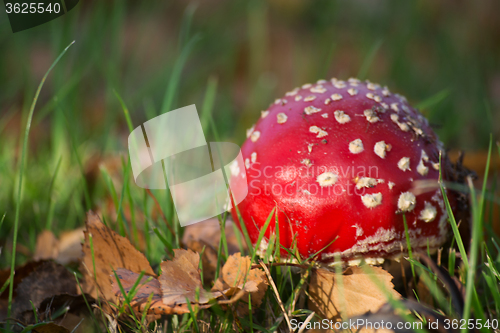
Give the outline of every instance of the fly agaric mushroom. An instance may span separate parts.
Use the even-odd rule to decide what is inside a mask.
[[[359,263],[361,257],[371,264],[382,263],[384,258],[400,257],[407,249],[403,216],[405,216],[412,249],[435,250],[444,244],[449,234],[446,209],[437,183],[439,176],[439,154],[444,151],[442,144],[423,116],[408,104],[406,98],[374,83],[350,79],[346,81],[334,79],[330,81],[321,80],[314,84],[306,84],[289,92],[261,113],[260,119],[247,133],[248,138],[241,148],[245,164],[232,167],[231,184],[242,184],[241,179],[246,177],[249,190],[248,196],[238,206],[252,242],[256,243],[260,230],[274,207],[278,216],[280,245],[290,248],[294,242],[302,258],[308,257],[324,248],[318,259],[323,262],[332,261],[338,256],[351,264]],[[446,180],[450,163],[447,158],[443,158],[443,176]],[[265,235],[267,239],[277,230],[271,222]],[[234,206],[231,212],[235,221],[239,221]],[[427,184],[427,189],[422,190],[420,184]],[[245,167],[246,173],[238,172]]]

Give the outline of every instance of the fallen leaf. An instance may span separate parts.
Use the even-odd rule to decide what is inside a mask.
[[[42,301],[55,295],[66,293],[76,295],[77,291],[77,286],[75,277],[64,266],[48,260],[38,267],[20,282],[16,289],[17,295],[13,303],[13,311],[15,318],[25,311],[32,311],[32,305],[38,310]]]
[[[92,323],[89,314],[89,309],[87,306],[87,302],[91,307],[96,301],[89,295],[80,295],[63,293],[47,297],[40,304],[37,308],[36,318],[32,309],[24,311],[17,319],[22,319],[23,322],[30,323],[51,321],[58,325],[62,326],[73,332],[87,332],[91,329]],[[53,319],[52,316],[60,311],[61,309],[65,309],[64,315]],[[77,326],[79,327],[75,330],[74,330]]]
[[[61,233],[61,234],[58,240],[51,231],[45,230],[38,235],[34,254],[34,260],[45,260],[52,259],[61,264],[65,265],[79,260],[82,256],[82,249],[81,244],[84,237],[83,228],[79,228],[74,230]]]
[[[231,297],[235,295],[241,299],[237,309],[240,315],[244,315],[248,313],[248,295],[251,293],[252,308],[254,309],[259,307],[267,289],[267,282],[265,274],[262,270],[257,268],[251,269],[251,260],[249,256],[242,257],[240,252],[230,256],[221,271],[221,275],[212,289],[213,292],[217,291],[222,293],[227,297]],[[244,293],[237,293],[240,289]]]
[[[48,230],[43,230],[37,237],[34,255],[33,259],[37,261],[40,260],[46,260],[53,259],[57,256],[58,250],[58,241],[52,232]]]
[[[124,268],[136,273],[144,271],[146,275],[156,276],[145,256],[140,252],[134,248],[128,239],[119,235],[104,225],[96,214],[89,210],[87,217],[85,235],[85,242],[83,246],[84,256],[82,262],[82,271],[84,278],[82,285],[84,292],[89,294],[96,298],[98,294],[105,299],[114,301],[116,297],[112,289],[112,278],[113,270],[120,268]],[[94,252],[93,257],[90,246],[90,234],[92,236]],[[94,263],[95,265],[95,274],[94,271]]]
[[[218,255],[217,250],[219,248],[220,236],[221,235],[219,221],[218,219],[214,218],[202,222],[190,225],[185,228],[182,241],[186,246],[189,249],[202,254],[201,262],[202,261],[204,283],[208,284],[214,280],[215,276]],[[235,234],[234,222],[228,218],[225,224],[225,234],[228,247],[229,255],[233,254],[239,251],[239,247],[236,232]],[[243,247],[246,250],[246,245],[240,233]]]
[[[46,261],[30,261],[23,265],[15,268],[14,283],[14,290],[13,297],[15,298],[17,295],[16,291],[19,283],[26,277],[30,274],[38,267],[42,265]],[[0,285],[4,285],[5,282],[9,279],[10,275],[10,269],[7,269],[0,271]],[[0,293],[0,299],[8,299],[9,290],[7,287],[1,295]]]
[[[376,279],[385,287],[393,297],[398,298],[401,296],[394,290],[394,286],[391,281],[393,277],[387,272],[379,267],[370,267],[370,273],[365,272],[362,268],[354,266],[347,269],[342,275],[342,286],[340,286],[339,277],[334,273],[324,269],[320,269],[313,271],[309,287],[309,292],[310,296],[309,303],[311,309],[322,316],[327,319],[338,320],[342,319],[340,313],[349,318],[354,316],[363,314],[369,311],[375,312],[387,301],[387,297],[374,281]]]
[[[220,228],[219,221],[216,217],[208,220],[186,226],[184,232],[182,241],[186,245],[190,240],[199,241],[215,249],[219,248],[220,236]],[[227,218],[225,224],[225,233],[229,254],[233,254],[240,251],[234,226],[234,222],[229,218]],[[237,232],[241,238],[242,246],[246,249],[246,244],[239,230]]]
[[[204,290],[201,281],[199,266],[199,255],[190,250],[174,249],[174,259],[170,261],[165,261],[161,263],[162,272],[159,278],[143,276],[140,281],[130,304],[134,310],[141,312],[145,311],[150,295],[153,295],[147,312],[150,314],[180,314],[189,313],[188,300],[193,307],[195,305],[201,308],[206,308],[210,307],[209,300],[217,296],[221,296],[221,293],[214,295]],[[116,272],[118,278],[126,295],[128,295],[133,286],[134,286],[140,275],[129,270],[125,269],[117,269]],[[117,282],[113,278],[112,292],[116,295],[123,301],[124,296]]]
[[[152,277],[143,276],[137,288],[131,303],[132,308],[140,312],[145,311],[150,295],[153,294],[148,311],[149,314],[180,314],[189,313],[189,310],[186,304],[181,304],[167,305],[162,302],[162,296],[160,282],[155,278],[149,281],[148,280]],[[115,271],[127,296],[139,277],[139,274],[135,273],[125,269],[119,269]],[[123,295],[117,283],[114,280],[113,285],[113,291],[123,302],[124,298]]]
[[[36,327],[32,329],[32,333],[68,333],[70,332],[66,327],[55,324],[55,323],[50,322],[42,325],[36,325]]]
[[[161,267],[162,273],[159,278],[162,294],[162,300],[164,304],[185,304],[188,300],[192,303],[198,303],[203,304],[208,302],[212,295],[204,290],[201,282],[201,278],[199,266],[199,254],[190,250],[174,249],[175,257],[170,261],[165,261],[161,263]]]

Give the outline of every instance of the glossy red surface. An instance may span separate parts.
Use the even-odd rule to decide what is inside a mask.
[[[346,81],[324,81],[292,91],[269,107],[268,114],[259,118],[250,136],[242,146],[242,153],[248,167],[239,164],[240,171],[246,169],[246,176],[241,172],[232,173],[231,184],[241,183],[245,178],[250,193],[238,206],[252,241],[256,241],[260,229],[273,208],[277,208],[281,245],[291,247],[294,234],[300,254],[305,257],[315,253],[336,239],[322,254],[321,259],[327,261],[336,253],[345,259],[361,256],[370,257],[385,257],[401,253],[401,247],[406,248],[403,219],[405,213],[412,245],[417,248],[436,248],[445,242],[449,230],[441,195],[437,187],[439,172],[436,168],[442,145],[424,117],[416,110],[410,107],[404,98],[376,85],[354,80]],[[415,193],[415,207],[403,212],[397,201],[404,192]],[[329,171],[338,179],[328,186],[318,180],[318,176]],[[364,146],[362,152],[350,151],[350,143],[359,138]],[[371,186],[356,188],[362,177],[373,178]],[[404,157],[410,158],[409,169],[403,171],[397,164]],[[335,111],[342,111],[351,119],[344,123],[335,118]],[[385,155],[382,159],[382,150],[375,151],[376,142],[385,141]],[[272,221],[265,238],[276,231]],[[343,96],[338,100],[331,99],[334,94]],[[233,219],[239,220],[233,207]],[[422,150],[428,157],[422,156]]]

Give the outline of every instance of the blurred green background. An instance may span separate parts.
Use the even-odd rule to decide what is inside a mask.
[[[38,101],[31,129],[20,218],[19,241],[20,261],[32,255],[37,233],[46,228],[58,231],[82,226],[86,209],[93,208],[115,221],[117,208],[123,197],[125,211],[118,214],[133,227],[144,228],[141,219],[155,221],[147,212],[154,204],[126,177],[126,191],[122,191],[127,156],[126,141],[129,132],[118,94],[128,107],[134,127],[165,111],[195,103],[201,113],[208,82],[218,82],[212,115],[220,136],[225,140],[242,144],[246,131],[271,102],[296,86],[321,79],[357,77],[386,85],[393,91],[403,94],[426,115],[447,147],[474,151],[486,149],[491,132],[498,139],[500,131],[500,1],[404,1],[360,0],[356,1],[310,0],[233,1],[229,0],[198,1],[84,1],[63,17],[32,29],[12,34],[5,11],[0,12],[0,215],[7,214],[0,231],[0,242],[3,247],[0,266],[9,263],[14,217],[22,140],[29,108],[40,80],[53,61],[72,40],[76,41],[49,76]],[[159,193],[161,201],[169,213],[168,195]],[[206,131],[208,139],[213,139],[213,133]]]

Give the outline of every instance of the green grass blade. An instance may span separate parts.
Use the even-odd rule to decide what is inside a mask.
[[[20,169],[19,174],[17,198],[14,225],[14,233],[12,241],[12,251],[10,281],[14,280],[15,265],[17,242],[17,238],[19,225],[20,211],[22,196],[22,186],[25,167],[25,163],[28,147],[28,139],[34,112],[35,106],[42,88],[46,79],[51,71],[70,47],[76,42],[74,40],[65,48],[48,69],[38,87],[29,112],[27,123],[24,135],[23,148],[22,146]],[[14,283],[10,283],[9,290],[8,305],[7,318],[11,317],[13,290]]]
[[[403,214],[403,220],[405,232],[406,244],[407,242],[408,255],[410,259],[411,268],[414,279],[416,278],[414,266],[412,259],[413,259],[412,252],[411,244],[409,234],[406,218],[405,214]]]
[[[379,38],[372,46],[370,50],[364,60],[362,64],[358,73],[358,79],[363,80],[365,79],[378,51],[382,45],[384,40],[380,39]]]
[[[260,246],[260,244],[266,232],[274,214],[276,210],[276,208],[273,208],[266,220],[259,233],[259,234],[251,259],[251,263],[253,263],[255,259],[255,257]]]
[[[432,107],[438,104],[444,100],[450,95],[451,91],[448,87],[435,94],[431,96],[419,103],[415,105],[415,108],[422,110],[431,108]]]
[[[125,118],[130,132],[132,132],[134,128],[133,129],[133,124],[131,120],[129,111],[124,101],[121,97],[116,90],[112,90],[119,101],[121,106],[124,113]]]
[[[48,191],[47,204],[48,209],[45,229],[50,231],[52,226],[53,208],[52,193],[54,184],[59,171],[62,160],[62,156],[61,156],[58,161],[56,168],[52,177],[51,180]]]
[[[458,227],[458,225],[456,221],[450,204],[446,194],[445,189],[443,185],[442,172],[441,155],[440,153],[439,160],[439,184],[442,195],[445,205],[448,216],[449,221],[452,228],[453,234],[457,243],[458,248],[464,264],[465,269],[468,270],[469,266],[467,255]]]
[[[194,46],[201,38],[199,35],[195,35],[194,37],[190,39],[183,49],[179,57],[175,63],[165,94],[161,109],[161,113],[163,114],[171,110],[171,109],[180,79],[181,74],[188,57],[192,50]]]

